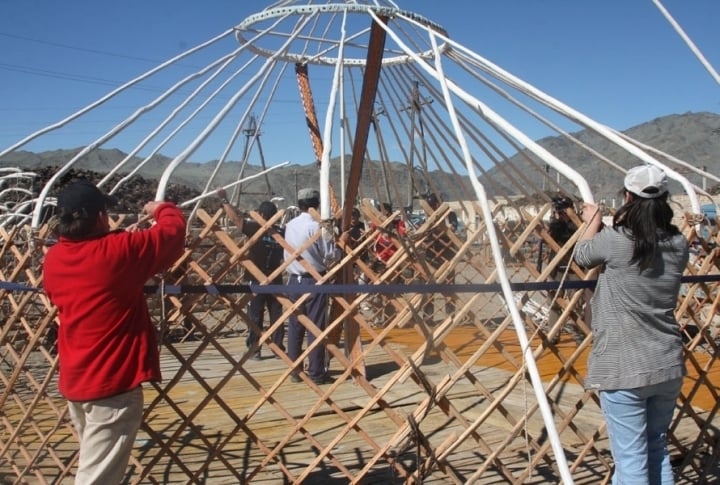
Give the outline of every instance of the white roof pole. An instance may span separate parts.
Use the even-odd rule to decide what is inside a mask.
[[[322,220],[328,220],[332,218],[330,203],[330,155],[332,148],[332,132],[337,93],[341,78],[341,74],[343,69],[343,59],[346,30],[347,13],[344,12],[341,30],[342,35],[338,50],[337,62],[335,67],[332,85],[325,119],[325,123],[323,135],[323,150],[320,162],[320,212]]]
[[[437,48],[436,37],[431,35],[431,41],[436,52],[435,65],[440,75],[441,86],[448,112],[464,157],[465,164],[471,179],[472,184],[481,207],[484,219],[489,222],[486,225],[498,277],[506,304],[511,316],[520,343],[523,350],[523,361],[527,368],[535,395],[555,457],[558,468],[564,484],[569,485],[574,483],[570,473],[561,440],[555,426],[554,419],[528,339],[525,329],[524,322],[517,307],[506,271],[494,224],[490,223],[493,219],[492,210],[484,188],[475,174],[471,155],[462,129],[458,121],[454,106],[451,98],[447,80],[443,74],[440,54]]]

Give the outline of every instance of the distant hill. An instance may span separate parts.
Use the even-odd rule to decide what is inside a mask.
[[[688,113],[661,117],[629,129],[625,133],[635,139],[698,167],[706,167],[711,173],[720,174],[720,115],[709,113]],[[592,190],[597,199],[616,196],[621,184],[620,176],[588,152],[563,137],[556,136],[542,139],[537,142],[574,167],[590,181]],[[294,204],[296,189],[307,186],[316,186],[318,182],[318,170],[315,164],[285,166],[267,175],[274,196],[282,197]],[[79,148],[34,153],[25,151],[14,152],[0,159],[0,166],[11,166],[36,171],[44,167],[45,179],[59,165],[80,152]],[[172,178],[175,193],[183,200],[202,191],[214,167],[214,163],[184,163],[179,166]],[[597,135],[586,130],[572,134],[584,143],[625,167],[640,163],[623,150]],[[98,149],[84,156],[76,165],[77,169],[105,174],[127,155],[116,149]],[[139,171],[144,183],[150,186],[142,192],[152,198],[155,182],[171,159],[158,155],[153,158]],[[249,207],[267,197],[267,181],[262,177],[245,186],[241,202],[242,207]],[[496,167],[489,170],[487,176],[495,182],[487,185],[490,195],[515,195],[516,191],[503,173]],[[217,176],[215,186],[229,183],[237,179],[241,166],[240,162],[228,162],[221,167]],[[361,192],[373,195],[380,168],[378,163],[372,162],[374,177],[365,172],[361,184]],[[459,191],[444,177],[438,177],[439,189],[452,198]],[[391,163],[394,178],[402,183],[408,178],[405,164]],[[334,163],[330,178],[339,193],[340,184],[339,164]],[[531,164],[519,154],[509,160],[522,171]],[[261,167],[247,166],[243,176],[248,176],[259,172]],[[691,175],[690,180],[700,186],[699,176]],[[720,192],[717,187],[708,187],[715,193]]]
[[[720,115],[706,112],[664,116],[631,128],[623,132],[628,136],[699,168],[706,167],[706,171],[716,175],[720,174]],[[623,187],[621,175],[608,167],[605,163],[564,137],[556,136],[538,140],[538,144],[547,149],[559,158],[572,166],[587,179],[597,200],[616,197],[618,192]],[[642,163],[626,151],[593,132],[584,130],[573,134],[578,140],[625,168]],[[496,167],[488,171],[488,175],[501,186],[500,193],[514,194],[511,183]],[[681,167],[673,167],[677,172],[686,174],[691,182],[702,187],[702,179],[694,174],[688,174],[688,169]],[[529,169],[530,163],[517,154],[509,160],[521,170]],[[719,187],[708,186],[708,190],[714,193],[720,193]],[[674,194],[680,191],[679,186],[671,186],[671,190]]]

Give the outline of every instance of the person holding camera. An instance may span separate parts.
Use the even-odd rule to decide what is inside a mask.
[[[563,196],[557,196],[552,198],[552,214],[548,226],[548,231],[550,235],[557,244],[562,247],[570,240],[576,231],[577,227],[568,214],[568,210],[574,209],[574,203],[569,197]],[[563,262],[555,267],[550,275],[551,278],[555,278],[558,271],[564,272],[569,262],[569,256]],[[555,257],[555,252],[551,251],[547,260],[551,260]]]

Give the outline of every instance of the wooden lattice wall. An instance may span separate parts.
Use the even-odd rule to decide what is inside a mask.
[[[237,288],[206,285],[243,285],[247,273],[265,277],[246,257],[250,241],[225,225],[221,212],[212,215],[200,210],[188,237],[186,253],[173,269],[155,281],[148,297],[162,342],[163,383],[145,385],[145,415],[127,474],[130,483],[558,483],[560,477],[505,304],[497,291],[479,291],[482,287],[447,287],[443,292],[425,293],[416,285],[387,294],[334,292],[330,326],[322,335],[329,343],[330,371],[336,382],[319,386],[306,378],[297,384],[288,379],[292,362],[268,337],[298,306],[281,296],[284,314],[278,322],[268,322],[261,338],[263,360],[250,359],[255,350],[244,348],[249,294]],[[43,252],[51,240],[47,227],[35,231],[22,227],[1,231],[0,352],[0,483],[61,483],[71,481],[77,461],[77,438],[56,385],[55,311],[40,289]],[[516,294],[575,483],[608,483],[612,462],[597,397],[581,387],[591,338],[583,310],[585,289],[554,291],[530,288]],[[708,276],[708,281],[684,283],[677,312],[686,338],[687,378],[668,437],[679,484],[718,481],[718,298],[718,251],[714,232],[702,239],[686,224],[683,232],[700,243],[686,276]],[[339,283],[350,265],[371,284],[407,284],[481,285],[497,281],[483,223],[455,235],[444,222],[449,208],[445,203],[421,225],[395,241],[402,249],[382,268],[366,258],[377,228],[322,280]],[[554,269],[563,263],[579,233],[561,248],[550,237],[543,217],[549,208],[546,203],[535,216],[520,207],[518,224],[500,226],[506,266],[513,283],[549,282]],[[370,206],[362,208],[365,221],[385,228],[391,224]],[[566,280],[594,279],[594,275],[571,264]],[[556,255],[538,254],[539,240]],[[432,252],[441,244],[449,245],[440,258]],[[359,343],[352,340],[353,329],[359,329]],[[311,332],[319,332],[306,320]]]

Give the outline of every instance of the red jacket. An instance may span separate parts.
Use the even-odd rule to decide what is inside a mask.
[[[373,249],[376,257],[385,264],[398,249],[389,232],[380,232],[377,236]],[[394,237],[407,235],[404,221],[401,219],[395,219],[388,227],[387,231],[394,231]]]
[[[47,251],[43,269],[43,286],[52,303],[57,306],[59,318],[58,347],[60,367],[59,374],[59,390],[70,401],[96,400],[131,390],[145,381],[161,381],[158,345],[154,327],[151,322],[143,289],[149,277],[168,268],[183,252],[185,232],[185,220],[183,214],[175,205],[169,203],[158,206],[154,215],[156,223],[149,229],[136,232],[114,231],[93,239],[74,241],[62,238]]]

